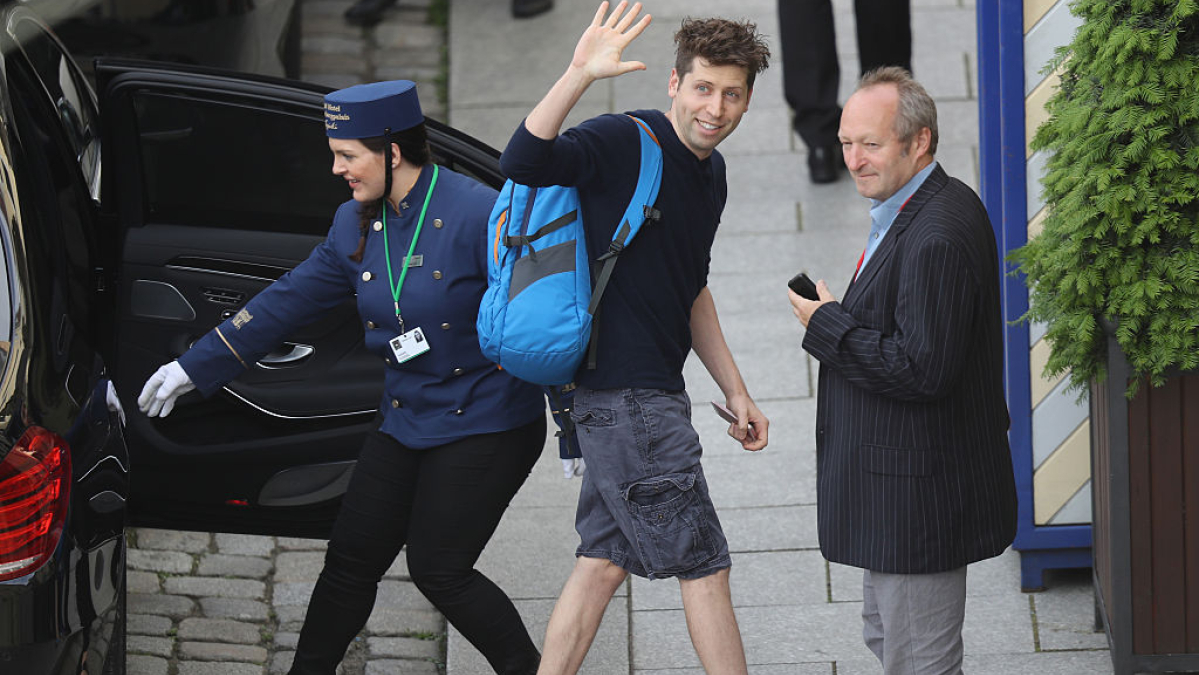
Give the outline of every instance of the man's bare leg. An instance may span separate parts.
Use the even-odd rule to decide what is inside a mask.
[[[574,568],[561,593],[549,621],[538,675],[574,675],[581,665],[594,639],[609,601],[628,574],[625,570],[606,559],[578,557]]]
[[[686,620],[693,645],[708,675],[747,675],[747,667],[743,644],[732,605],[729,584],[729,568],[714,574],[696,579],[680,579],[680,586]]]

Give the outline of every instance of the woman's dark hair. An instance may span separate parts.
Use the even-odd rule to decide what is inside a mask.
[[[382,157],[389,141],[397,145],[403,158],[410,163],[419,166],[423,166],[433,161],[426,127],[423,123],[402,131],[393,132],[389,136],[380,136],[358,139],[369,151]],[[358,208],[360,239],[357,249],[349,257],[356,262],[361,262],[365,248],[367,230],[371,222],[382,210],[387,194],[377,199],[361,203]]]

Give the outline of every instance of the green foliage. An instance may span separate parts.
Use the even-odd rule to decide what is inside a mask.
[[[1134,371],[1134,385],[1143,376],[1160,386],[1169,370],[1199,368],[1199,6],[1195,0],[1075,0],[1071,10],[1084,20],[1070,45],[1060,50],[1050,68],[1063,67],[1061,86],[1048,102],[1049,119],[1037,130],[1031,147],[1051,154],[1042,184],[1048,209],[1043,231],[1010,255],[1030,287],[1030,309],[1024,318],[1046,323],[1051,352],[1046,369],[1047,376],[1070,371],[1072,388],[1085,389],[1092,378],[1105,379],[1105,323],[1116,322],[1116,336]]]

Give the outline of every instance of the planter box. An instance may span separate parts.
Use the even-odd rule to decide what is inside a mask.
[[[1097,614],[1106,631],[1116,675],[1180,671],[1199,671],[1199,373],[1191,371],[1170,377],[1166,385],[1157,389],[1144,381],[1131,401],[1124,395],[1130,368],[1114,337],[1108,336],[1108,381],[1102,385],[1092,383],[1091,402],[1093,491],[1093,563]]]

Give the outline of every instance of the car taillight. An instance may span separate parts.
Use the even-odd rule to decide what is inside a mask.
[[[54,551],[61,535],[68,505],[71,480],[71,466],[69,448],[62,438],[40,427],[30,427],[0,463],[0,581],[20,577],[37,569]]]

